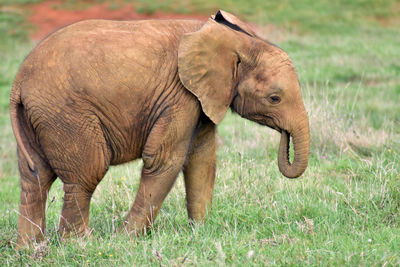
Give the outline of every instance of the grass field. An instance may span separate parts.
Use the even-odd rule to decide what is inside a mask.
[[[33,265],[78,266],[148,265],[173,266],[189,265],[284,266],[400,266],[400,14],[400,2],[387,0],[322,1],[274,1],[252,0],[244,1],[206,0],[153,2],[137,0],[138,11],[151,13],[158,9],[166,11],[208,13],[218,7],[241,16],[257,24],[262,36],[277,44],[288,52],[297,68],[310,121],[311,133],[311,155],[308,169],[301,178],[294,180],[285,179],[279,172],[277,165],[278,133],[229,113],[219,127],[219,158],[212,210],[204,225],[189,225],[186,213],[183,180],[180,176],[164,203],[151,234],[141,237],[128,237],[114,231],[120,226],[132,203],[138,186],[141,161],[111,168],[95,193],[91,208],[91,226],[94,234],[91,238],[62,241],[57,234],[58,220],[62,203],[62,185],[58,180],[51,188],[47,210],[47,246],[38,245],[33,249],[16,252],[13,247],[16,241],[19,198],[19,175],[17,170],[16,147],[10,124],[8,106],[11,85],[20,63],[34,45],[26,37],[27,26],[22,15],[0,10],[0,174],[0,266]],[[17,2],[39,2],[29,0]]]

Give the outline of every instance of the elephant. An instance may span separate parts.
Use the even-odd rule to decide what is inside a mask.
[[[145,20],[131,21],[87,20],[75,23],[58,30],[39,43],[25,59],[15,77],[10,96],[10,112],[12,128],[16,139],[21,191],[17,246],[28,245],[32,240],[41,241],[45,236],[45,210],[47,195],[53,182],[58,178],[63,182],[64,197],[59,226],[60,235],[67,237],[72,235],[85,236],[89,230],[89,211],[91,196],[111,165],[121,164],[141,158],[143,162],[139,186],[133,204],[119,231],[140,235],[149,230],[166,196],[172,187],[179,173],[183,171],[189,221],[203,222],[211,207],[216,168],[216,129],[229,109],[245,118],[281,132],[278,156],[279,171],[286,177],[295,178],[303,174],[308,165],[309,147],[309,125],[307,113],[302,98],[300,84],[295,68],[287,53],[277,46],[259,37],[250,26],[230,13],[220,10],[206,21],[188,20]],[[289,149],[292,138],[294,153],[293,161],[289,159]]]

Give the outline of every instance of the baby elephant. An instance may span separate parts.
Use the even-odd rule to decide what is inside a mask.
[[[141,233],[151,226],[164,200],[174,183],[179,172],[183,169],[189,218],[202,221],[211,205],[216,162],[215,126],[220,123],[229,107],[243,117],[275,129],[282,134],[278,155],[279,168],[283,175],[292,178],[300,176],[307,168],[309,149],[309,125],[296,72],[287,54],[276,46],[258,37],[249,26],[227,12],[219,11],[206,22],[191,20],[170,20],[120,21],[94,20],[83,21],[58,30],[40,43],[29,55],[21,66],[12,88],[10,108],[12,126],[17,142],[21,190],[18,229],[18,246],[42,239],[45,232],[45,208],[48,191],[57,177],[63,181],[65,194],[59,228],[61,234],[66,237],[73,232],[79,235],[85,234],[89,226],[89,207],[92,194],[110,166],[142,158],[144,164],[135,201],[122,227],[127,232]],[[290,163],[288,154],[291,135],[294,147],[294,160]]]

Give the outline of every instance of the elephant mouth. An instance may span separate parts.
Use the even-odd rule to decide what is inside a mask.
[[[283,129],[277,126],[276,119],[273,118],[273,117],[265,115],[254,114],[250,114],[247,118],[262,125],[268,126],[268,127],[273,129],[279,132],[280,134],[283,130]]]
[[[308,162],[309,144],[309,129],[307,116],[301,121],[302,123],[300,127],[294,131],[288,126],[291,124],[283,124],[274,114],[270,115],[246,114],[244,117],[278,131],[281,135],[278,153],[278,165],[280,170],[283,175],[289,178],[295,178],[300,176],[304,172],[307,167]],[[289,154],[290,146],[291,141],[293,146],[293,159],[291,162]]]

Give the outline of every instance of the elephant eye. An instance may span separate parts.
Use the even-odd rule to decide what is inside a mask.
[[[276,95],[273,95],[268,98],[268,99],[270,103],[275,104],[276,104],[280,103],[281,99],[280,97]]]

